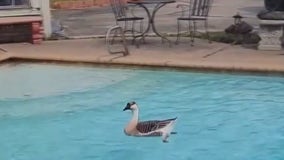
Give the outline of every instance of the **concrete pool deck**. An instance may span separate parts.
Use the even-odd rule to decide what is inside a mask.
[[[146,44],[141,44],[140,49],[132,45],[129,45],[130,55],[126,56],[122,56],[122,54],[109,54],[105,46],[104,39],[82,39],[72,40],[46,41],[39,45],[34,45],[26,43],[2,44],[0,46],[0,62],[4,62],[10,59],[15,59],[33,61],[50,61],[73,62],[96,64],[113,64],[139,66],[145,66],[190,69],[206,70],[227,71],[254,72],[267,73],[277,73],[284,74],[284,56],[283,51],[260,51],[253,48],[246,48],[242,46],[235,46],[228,44],[214,42],[210,44],[206,41],[197,39],[195,46],[190,46],[189,39],[183,39],[181,44],[170,47],[166,43],[162,44],[159,38],[149,37],[146,40]]]

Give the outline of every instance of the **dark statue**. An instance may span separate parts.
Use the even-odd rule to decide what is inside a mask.
[[[264,0],[265,10],[259,12],[257,16],[258,16],[259,19],[268,20],[284,20],[284,0]]]

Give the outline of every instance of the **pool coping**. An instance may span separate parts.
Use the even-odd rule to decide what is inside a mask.
[[[243,52],[245,51],[249,54],[257,54],[254,52],[260,52],[255,50],[245,50],[239,46],[230,46],[223,44],[215,44],[219,47],[213,47],[209,49],[211,55],[207,53],[202,53],[203,58],[207,56],[215,56],[211,50],[216,50],[223,47],[234,48],[233,50],[222,51],[225,56],[224,61],[222,61],[223,55],[214,60],[214,58],[210,60],[193,57],[188,57],[188,51],[185,53],[180,52],[175,54],[163,54],[168,48],[157,48],[154,54],[146,48],[140,49],[130,48],[135,51],[130,56],[114,55],[109,55],[104,47],[99,48],[99,52],[93,53],[92,49],[87,48],[85,52],[91,52],[83,58],[74,54],[78,54],[78,51],[74,51],[73,55],[60,55],[60,53],[56,54],[51,54],[47,51],[43,54],[26,54],[32,52],[34,48],[50,49],[55,46],[57,46],[59,50],[64,48],[65,50],[69,51],[75,50],[75,48],[66,48],[78,43],[84,46],[84,45],[88,46],[86,43],[102,41],[101,39],[82,39],[78,40],[70,40],[47,42],[47,44],[52,43],[52,45],[45,47],[39,45],[35,46],[24,44],[10,44],[0,45],[0,48],[8,52],[0,52],[0,64],[12,62],[40,62],[73,64],[94,65],[119,66],[124,67],[143,67],[149,68],[149,67],[161,69],[170,69],[190,71],[213,72],[222,72],[235,73],[267,75],[284,75],[284,64],[280,63],[284,61],[284,56],[275,57],[267,64],[252,65],[251,61],[239,63],[237,62],[231,64],[226,62],[226,58],[234,56],[239,59],[237,54],[232,55],[226,54],[229,52]],[[266,56],[261,58],[266,60],[266,57],[272,56],[280,55],[282,52],[272,54],[268,52],[259,56]],[[195,51],[190,52],[191,56],[196,56],[195,53],[201,55],[198,46]],[[184,58],[177,54],[183,54]],[[207,45],[203,41],[201,44]],[[220,57],[221,57],[221,63],[220,64]],[[240,61],[246,60],[245,58]],[[188,61],[185,60],[186,57]],[[276,66],[271,66],[272,64]]]
[[[73,66],[75,65],[82,66],[103,67],[118,68],[135,69],[158,70],[179,71],[189,72],[206,73],[214,73],[227,74],[248,75],[267,76],[271,76],[284,77],[284,71],[274,70],[249,69],[243,68],[245,69],[235,68],[227,68],[207,66],[186,66],[164,65],[166,66],[161,65],[145,64],[138,64],[120,63],[116,63],[94,62],[71,61],[59,60],[35,59],[19,58],[10,58],[3,61],[0,61],[0,66],[3,65],[7,64],[16,63],[18,64],[23,63],[28,64],[26,63],[48,64],[65,65],[69,65]]]

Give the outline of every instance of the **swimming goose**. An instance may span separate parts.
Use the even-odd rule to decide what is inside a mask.
[[[149,121],[139,122],[139,109],[136,103],[134,102],[129,102],[123,110],[123,111],[130,110],[132,111],[132,118],[125,128],[124,129],[124,133],[129,136],[162,136],[163,143],[164,142],[168,142],[168,138],[170,135],[171,134],[176,134],[176,132],[172,132],[174,125],[175,120],[176,122],[177,117],[175,118],[163,120],[153,120]]]

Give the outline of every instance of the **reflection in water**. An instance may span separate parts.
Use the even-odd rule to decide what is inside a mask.
[[[192,73],[185,72],[117,69],[39,65],[0,66],[0,147],[0,160],[10,160],[14,159],[25,160],[37,159],[56,160],[96,160],[121,159],[150,160],[154,159],[171,160],[175,159],[182,160],[221,160],[225,159],[236,160],[242,159],[247,160],[255,159],[260,160],[283,159],[284,137],[284,91],[284,79],[280,77],[241,76],[237,75]],[[141,119],[164,118],[174,115],[179,116],[179,121],[175,127],[178,134],[172,138],[169,144],[162,143],[159,138],[141,138],[124,136],[123,128],[130,116],[121,112],[126,102],[131,100],[139,101],[141,113]],[[28,97],[17,93],[30,93]],[[13,87],[13,91],[8,90]]]

